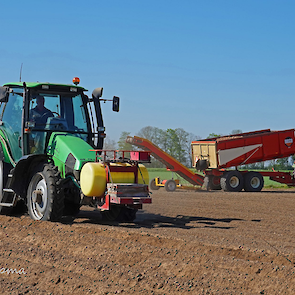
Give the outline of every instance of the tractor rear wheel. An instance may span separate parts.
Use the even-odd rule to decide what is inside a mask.
[[[62,217],[64,206],[64,198],[63,194],[59,194],[58,183],[59,174],[51,164],[41,164],[37,169],[33,175],[29,184],[27,195],[27,202],[28,212],[30,216],[33,220],[52,221],[58,221]]]
[[[172,179],[168,180],[165,182],[165,189],[167,192],[171,192],[176,190],[176,182]]]
[[[242,175],[239,171],[235,170],[231,171],[230,171],[223,175],[220,180],[221,188],[225,191],[240,192],[243,188],[244,184],[244,180]]]

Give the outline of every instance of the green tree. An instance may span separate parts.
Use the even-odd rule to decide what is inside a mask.
[[[105,139],[104,138],[104,142],[103,149],[106,150],[115,150],[117,149],[116,144],[116,142],[108,137],[107,135]]]
[[[130,136],[130,132],[123,131],[121,134],[119,139],[117,143],[118,145],[118,149],[124,151],[130,151],[134,150],[134,146],[126,142],[127,137]],[[130,157],[130,153],[125,153],[124,156],[125,157],[127,158]]]
[[[214,133],[210,133],[207,137],[207,139],[211,138],[215,138],[223,136],[222,135]]]
[[[136,135],[140,137],[144,138],[150,141],[157,146],[164,150],[163,147],[163,137],[165,134],[165,133],[162,129],[155,127],[149,126],[145,126],[147,127],[142,128]],[[151,157],[151,163],[149,163],[145,164],[146,167],[155,168],[163,168],[166,166],[152,156]]]
[[[242,130],[238,129],[235,129],[231,131],[230,135],[233,135],[243,133]]]

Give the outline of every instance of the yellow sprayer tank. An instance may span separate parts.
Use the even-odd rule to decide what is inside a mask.
[[[104,195],[106,189],[107,177],[107,171],[103,164],[99,163],[92,163],[86,163],[82,168],[80,178],[81,190],[85,196],[92,196],[99,197]],[[111,179],[109,176],[109,182],[116,183],[135,183],[135,176],[133,172],[117,172],[111,171]],[[149,175],[147,170],[145,166],[139,163],[138,168],[138,184],[149,184]],[[125,163],[111,163],[110,166],[113,167],[127,167],[132,165]]]
[[[106,188],[106,183],[107,181],[105,168],[103,164],[99,163],[96,163],[90,162],[85,164],[82,168],[80,176],[80,181],[81,189],[84,195],[87,196],[103,196],[105,192]]]
[[[135,176],[133,172],[111,172],[111,176],[113,184],[114,183],[134,183],[135,181],[134,176],[135,178]],[[148,184],[149,182],[149,175],[147,169],[144,165],[140,164],[138,166],[138,183],[141,184]],[[111,163],[110,166],[113,167],[117,166],[118,167],[130,167],[131,165],[127,163]]]

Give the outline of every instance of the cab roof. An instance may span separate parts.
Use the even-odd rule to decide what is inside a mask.
[[[77,88],[78,91],[87,91],[87,89],[83,88],[83,87],[72,84],[58,84],[46,82],[25,82],[26,83],[26,87],[31,88],[38,88],[46,90],[53,88],[53,89],[57,87],[58,88]],[[2,86],[19,87],[23,87],[24,82],[11,82],[12,83],[7,83]]]

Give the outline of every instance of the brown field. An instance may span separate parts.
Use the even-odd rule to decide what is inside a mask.
[[[191,191],[179,190],[170,194],[161,189],[152,193],[153,205],[147,205],[138,214],[135,223],[107,224],[102,221],[99,213],[83,207],[76,219],[65,218],[61,223],[41,222],[32,221],[28,216],[14,217],[0,216],[0,243],[1,247],[0,264],[0,294],[172,294],[295,294],[295,190],[265,190],[260,193],[228,193],[217,191]],[[23,270],[19,273],[7,273],[7,269]]]

